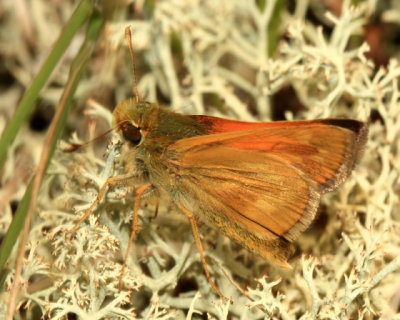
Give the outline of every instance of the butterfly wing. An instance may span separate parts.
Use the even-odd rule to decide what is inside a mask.
[[[291,252],[289,243],[308,227],[315,215],[319,202],[320,194],[333,189],[346,179],[354,165],[366,140],[367,130],[363,123],[351,120],[336,120],[347,123],[341,126],[322,121],[301,122],[301,126],[283,125],[213,134],[179,140],[168,147],[166,154],[169,167],[174,173],[175,200],[209,224],[216,226],[228,236],[250,249],[283,265]]]

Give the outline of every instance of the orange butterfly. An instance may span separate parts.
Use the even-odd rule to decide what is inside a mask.
[[[136,92],[136,99],[129,99],[118,105],[113,114],[113,124],[123,136],[126,143],[122,156],[125,167],[125,174],[109,178],[100,191],[95,201],[78,223],[73,230],[85,219],[103,196],[107,188],[117,185],[132,186],[136,188],[131,237],[127,252],[138,230],[138,211],[140,197],[151,192],[169,200],[187,216],[191,224],[195,240],[200,253],[208,280],[219,295],[224,297],[212,280],[207,267],[199,234],[198,221],[204,221],[248,249],[283,267],[288,267],[287,260],[293,252],[292,242],[314,219],[322,194],[335,189],[349,176],[361,154],[367,139],[368,129],[365,123],[356,120],[332,119],[305,121],[288,121],[265,123],[252,123],[221,119],[216,117],[183,115],[144,101],[140,101]]]

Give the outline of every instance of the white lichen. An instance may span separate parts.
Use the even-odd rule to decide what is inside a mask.
[[[378,2],[370,0],[353,7],[348,0],[343,1],[340,17],[327,11],[325,18],[333,29],[328,37],[322,27],[305,20],[308,1],[298,1],[293,14],[283,10],[279,35],[287,32],[288,40],[281,40],[275,53],[270,56],[268,30],[277,1],[267,1],[263,10],[253,1],[166,1],[155,1],[152,13],[146,17],[145,1],[135,1],[135,13],[144,15],[138,20],[110,22],[106,27],[107,57],[95,83],[101,79],[113,86],[121,76],[131,84],[131,68],[123,42],[124,26],[132,25],[134,47],[139,58],[138,86],[141,97],[154,102],[160,97],[176,110],[185,113],[208,114],[245,120],[268,120],[272,118],[271,97],[287,85],[292,85],[304,109],[297,113],[286,111],[286,119],[309,119],[325,117],[345,117],[368,121],[371,112],[379,114],[369,124],[369,136],[364,156],[348,181],[335,192],[325,195],[322,200],[328,218],[323,233],[308,232],[295,243],[310,258],[296,256],[290,261],[293,271],[280,270],[218,235],[218,231],[202,226],[202,233],[211,274],[221,291],[233,299],[233,304],[226,303],[216,295],[204,275],[199,254],[194,246],[190,226],[184,216],[171,211],[170,206],[161,203],[159,217],[153,221],[154,203],[143,201],[140,211],[141,230],[129,254],[120,292],[118,286],[122,264],[130,233],[130,221],[133,209],[133,191],[126,188],[113,188],[74,233],[69,232],[93,201],[107,178],[122,171],[115,140],[107,152],[108,160],[91,145],[73,154],[56,153],[43,186],[26,256],[19,299],[20,306],[40,308],[42,314],[55,319],[66,319],[70,313],[82,319],[196,319],[200,313],[211,319],[399,319],[400,227],[400,98],[399,87],[400,67],[395,59],[375,72],[373,63],[366,58],[368,44],[362,43],[349,49],[351,38],[363,32],[364,25],[375,11]],[[87,116],[110,124],[111,113],[92,101]],[[131,85],[114,88],[116,103],[131,95]],[[221,267],[248,293],[252,300],[241,294],[223,273]],[[95,134],[91,125],[86,136],[74,136],[73,141],[88,140]],[[392,5],[386,17],[400,16],[400,7]],[[0,221],[4,229],[11,219],[9,209]],[[177,40],[181,50],[174,49],[170,42]],[[7,303],[8,293],[1,293],[0,300]],[[10,285],[14,277],[11,272],[5,284]]]

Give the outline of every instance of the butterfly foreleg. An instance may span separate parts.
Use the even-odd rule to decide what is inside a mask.
[[[126,174],[122,175],[118,175],[113,177],[108,178],[101,188],[95,199],[91,205],[86,211],[85,213],[70,231],[72,233],[76,231],[81,223],[89,216],[95,206],[100,202],[104,195],[108,187],[112,187],[118,185],[124,185],[128,183],[126,182],[136,177],[131,175],[133,174]]]
[[[126,265],[129,252],[132,244],[140,228],[138,224],[138,213],[140,202],[141,197],[145,194],[149,192],[153,189],[153,184],[149,183],[138,188],[135,192],[134,205],[134,209],[132,221],[132,229],[128,244],[125,255],[121,271],[119,282],[119,290],[121,290],[122,286],[122,278]]]
[[[201,242],[198,225],[193,213],[182,206],[178,205],[180,209],[186,216],[189,220],[191,224],[194,237],[196,245],[199,251],[206,276],[209,282],[218,295],[222,298],[227,301],[228,301],[232,300],[223,295],[220,291],[217,286],[212,279],[209,271],[204,253],[203,247]]]

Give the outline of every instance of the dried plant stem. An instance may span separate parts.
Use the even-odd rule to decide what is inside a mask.
[[[6,320],[12,320],[15,309],[22,268],[26,242],[28,237],[31,222],[37,199],[51,150],[52,142],[59,125],[61,119],[67,106],[71,94],[76,86],[76,81],[80,74],[85,63],[91,52],[92,46],[86,46],[82,52],[81,60],[74,70],[71,71],[70,79],[60,100],[59,107],[52,122],[44,144],[40,159],[33,182],[32,192],[19,244],[15,270],[14,281],[10,294],[10,297]]]

